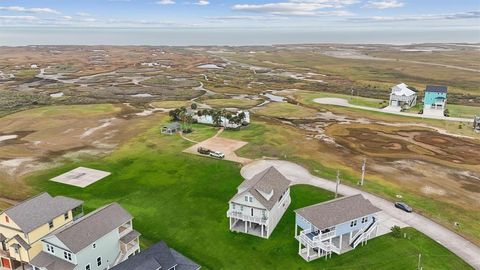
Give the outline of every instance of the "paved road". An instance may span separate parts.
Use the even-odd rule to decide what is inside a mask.
[[[392,202],[386,200],[371,194],[352,187],[340,184],[339,189],[339,194],[348,196],[360,193],[383,211],[388,216],[400,222],[398,225],[403,225],[403,223],[416,229],[433,239],[460,257],[476,269],[480,269],[480,248],[457,234],[421,215],[414,213],[407,213],[394,207]],[[247,165],[242,168],[241,173],[244,178],[251,178],[256,174],[269,167],[274,166],[283,174],[295,184],[307,184],[319,187],[334,192],[336,186],[335,182],[331,181],[311,175],[306,169],[294,163],[280,160],[258,160]]]
[[[333,105],[359,109],[379,112],[404,116],[420,118],[433,119],[449,121],[462,122],[469,122],[473,123],[473,118],[467,118],[449,117],[434,115],[429,115],[410,113],[382,109],[378,108],[374,108],[365,106],[361,106],[350,104],[346,99],[340,98],[317,98],[312,101],[320,104]]]

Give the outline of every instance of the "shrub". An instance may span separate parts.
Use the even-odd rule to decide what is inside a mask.
[[[399,226],[395,225],[396,226],[391,227],[392,235],[396,238],[401,238],[402,236],[402,230]]]

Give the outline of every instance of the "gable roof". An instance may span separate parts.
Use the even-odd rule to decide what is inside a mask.
[[[269,210],[271,210],[275,204],[285,191],[289,188],[290,182],[287,178],[280,173],[275,167],[272,166],[259,173],[252,178],[241,183],[237,190],[242,190],[241,192],[236,194],[233,199],[239,197],[248,192],[258,201],[265,207]],[[261,193],[266,194],[272,194],[272,196],[266,196],[270,198],[267,198]]]
[[[407,87],[409,86],[404,83],[401,83],[391,88],[391,93],[395,95],[402,96],[411,96],[416,94],[414,91]]]
[[[133,218],[130,214],[117,203],[112,203],[96,210],[79,219],[72,224],[53,233],[70,251],[77,253],[103,236],[119,227]]]
[[[37,267],[45,268],[49,270],[70,270],[74,269],[76,265],[73,264],[67,261],[42,251],[36,256],[31,260],[30,264],[31,264]]]
[[[380,209],[372,205],[370,201],[364,198],[360,193],[352,196],[344,197],[332,200],[295,210],[295,212],[311,223],[318,229],[323,229],[340,224],[362,217],[381,211]]]
[[[15,239],[18,244],[13,244],[12,246],[22,247],[26,250],[29,250],[31,247],[24,239],[17,234],[14,236],[6,242],[9,242]]]
[[[83,201],[78,200],[62,196],[53,197],[45,192],[22,202],[5,210],[4,213],[17,224],[24,233],[28,233],[41,226],[48,223],[55,218],[83,204]]]
[[[138,254],[137,254],[112,268],[112,270],[156,270],[158,269],[167,270],[175,266],[175,270],[196,270],[200,268],[200,266],[184,256],[173,249],[169,248],[165,242],[161,241],[147,249],[142,251]]]
[[[431,85],[427,85],[426,88],[425,92],[432,92],[443,93],[447,93],[448,89],[448,87],[446,86],[439,86]]]

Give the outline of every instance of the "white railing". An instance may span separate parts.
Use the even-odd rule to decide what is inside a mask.
[[[260,224],[266,224],[268,219],[267,217],[260,217],[245,215],[243,213],[231,210],[230,209],[227,213],[227,217],[231,217],[244,220],[244,221],[248,221],[253,222]]]
[[[377,226],[378,222],[374,220],[369,226],[368,230],[364,231],[358,238],[352,238],[354,239],[350,244],[350,245],[354,244],[353,245],[352,247],[354,248],[366,238],[370,236],[370,235]]]
[[[327,252],[329,252],[333,251],[337,253],[340,253],[340,249],[334,245],[330,243],[326,243],[321,241],[319,238],[315,237],[311,239],[306,235],[311,232],[313,231],[310,229],[302,231],[298,237],[305,243],[307,243],[310,247],[315,248],[319,248]]]
[[[336,235],[336,231],[334,230],[332,230],[332,231],[324,233],[322,233],[317,236],[315,237],[317,237],[321,240],[329,239],[330,238]]]

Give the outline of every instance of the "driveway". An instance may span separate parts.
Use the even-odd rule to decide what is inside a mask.
[[[449,121],[462,122],[468,122],[473,123],[473,118],[446,117],[442,115],[438,115],[432,114],[428,115],[422,114],[409,113],[392,110],[391,108],[387,108],[383,109],[364,106],[360,106],[351,104],[346,99],[340,98],[317,98],[313,100],[313,101],[319,104],[332,105],[340,106],[359,109],[365,110],[385,113],[398,115],[412,117],[428,119],[433,119]]]
[[[338,190],[341,195],[347,196],[357,194],[361,194],[372,202],[376,206],[380,208],[387,219],[384,218],[390,226],[395,224],[401,226],[408,225],[423,233],[436,241],[460,257],[476,269],[480,269],[480,248],[474,244],[455,233],[427,218],[421,215],[414,213],[407,213],[394,207],[393,203],[364,191],[348,186],[341,184]],[[295,184],[306,184],[314,186],[334,192],[336,184],[335,182],[311,175],[306,169],[294,163],[280,160],[258,160],[244,166],[241,171],[241,175],[245,178],[249,179],[266,168],[273,166],[277,169]]]

